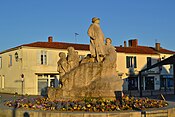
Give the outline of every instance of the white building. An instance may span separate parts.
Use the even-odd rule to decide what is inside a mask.
[[[53,86],[56,87],[58,86],[59,75],[57,71],[57,62],[59,58],[58,53],[63,52],[67,53],[67,48],[71,46],[75,48],[80,56],[80,58],[89,54],[90,54],[89,49],[89,45],[83,44],[78,44],[58,42],[53,42],[52,37],[48,37],[48,42],[36,42],[28,44],[25,44],[0,52],[0,92],[13,93],[25,94],[40,95],[45,89],[45,87]],[[138,71],[157,62],[174,54],[175,52],[160,47],[160,44],[156,44],[156,47],[152,47],[140,46],[139,47],[138,42],[135,38],[135,40],[129,40],[129,46],[126,45],[126,41],[123,47],[116,47],[117,55],[117,66],[116,71],[121,78],[125,79],[123,87],[124,90],[139,90],[138,77]],[[144,86],[144,90],[158,90],[162,87],[163,88],[164,86],[171,87],[172,81],[171,83],[172,76],[171,71],[171,67],[172,66],[168,65],[161,68],[155,68],[147,72],[143,80],[145,85]]]

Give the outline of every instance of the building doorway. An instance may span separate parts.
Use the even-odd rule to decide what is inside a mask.
[[[145,77],[145,90],[154,90],[154,77],[153,76],[151,77]]]
[[[38,94],[43,96],[47,95],[48,79],[38,79]]]
[[[59,75],[49,74],[39,74],[38,76],[37,74],[38,82],[38,95],[46,96],[47,94],[47,88],[50,87],[58,87],[59,85]]]
[[[138,77],[128,77],[128,90],[138,90]]]

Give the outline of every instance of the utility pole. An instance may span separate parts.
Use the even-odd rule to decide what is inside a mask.
[[[139,71],[139,81],[140,93],[140,97],[142,97],[142,78],[141,71]]]

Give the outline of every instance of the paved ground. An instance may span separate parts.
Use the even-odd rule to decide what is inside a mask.
[[[168,101],[170,101],[175,102],[175,95],[165,95],[165,99]]]
[[[8,100],[11,100],[16,99],[21,97],[19,96],[10,94],[6,94],[0,93],[0,101],[1,103]]]
[[[172,95],[168,94],[166,95],[162,95],[152,96],[148,96],[149,98],[154,99],[158,99],[162,100],[163,98],[167,101],[174,102],[175,104],[175,95],[170,94]]]

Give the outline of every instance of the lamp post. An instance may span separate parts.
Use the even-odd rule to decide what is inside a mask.
[[[16,62],[18,61],[19,57],[17,51],[15,54],[15,58]]]
[[[21,78],[22,86],[22,96],[23,98],[24,88],[24,74],[21,74]]]
[[[141,71],[139,71],[139,83],[140,87],[139,85],[140,89],[140,97],[142,97],[142,78]]]

